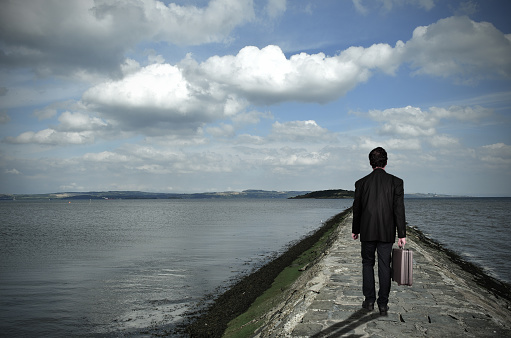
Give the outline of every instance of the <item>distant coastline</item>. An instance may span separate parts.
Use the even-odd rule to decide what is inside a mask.
[[[309,191],[277,191],[255,190],[246,190],[239,192],[235,191],[219,192],[189,193],[159,193],[135,191],[114,191],[92,192],[66,192],[43,194],[0,194],[0,200],[56,200],[94,200],[133,199],[238,199],[242,198],[249,199],[254,199],[276,198],[285,199],[299,195],[309,193]]]
[[[113,191],[91,192],[63,192],[43,194],[0,194],[0,200],[90,200],[133,199],[241,199],[269,199],[273,198],[286,199],[304,199],[308,198],[317,199],[348,199],[354,197],[354,191],[350,190],[336,189],[313,191],[274,191],[249,189],[242,191],[211,192],[195,193],[159,193],[135,191]],[[405,194],[404,198],[471,198],[471,196],[461,196],[430,193],[415,193],[413,194]]]

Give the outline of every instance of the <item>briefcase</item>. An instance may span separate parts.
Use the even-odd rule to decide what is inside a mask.
[[[392,279],[399,285],[407,285],[411,286],[413,282],[413,252],[408,249],[400,249],[393,249],[392,254]]]

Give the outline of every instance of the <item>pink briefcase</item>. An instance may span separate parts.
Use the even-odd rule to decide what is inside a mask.
[[[411,286],[413,282],[413,252],[408,249],[400,249],[393,249],[392,254],[392,279],[399,285],[407,285]]]

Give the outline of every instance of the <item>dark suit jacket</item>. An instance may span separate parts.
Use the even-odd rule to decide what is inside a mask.
[[[402,238],[406,237],[406,233],[403,180],[397,177],[387,173],[382,169],[375,169],[372,173],[359,180],[355,184],[355,197],[353,205],[353,214],[352,233],[356,234],[360,234],[360,241],[371,241],[394,242],[397,228],[398,237]]]

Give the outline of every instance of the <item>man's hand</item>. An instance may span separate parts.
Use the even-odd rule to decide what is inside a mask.
[[[352,233],[352,238],[355,240],[357,240],[359,235],[357,234]]]
[[[406,243],[406,238],[399,238],[398,242],[398,246],[401,248],[405,248],[404,247]]]

